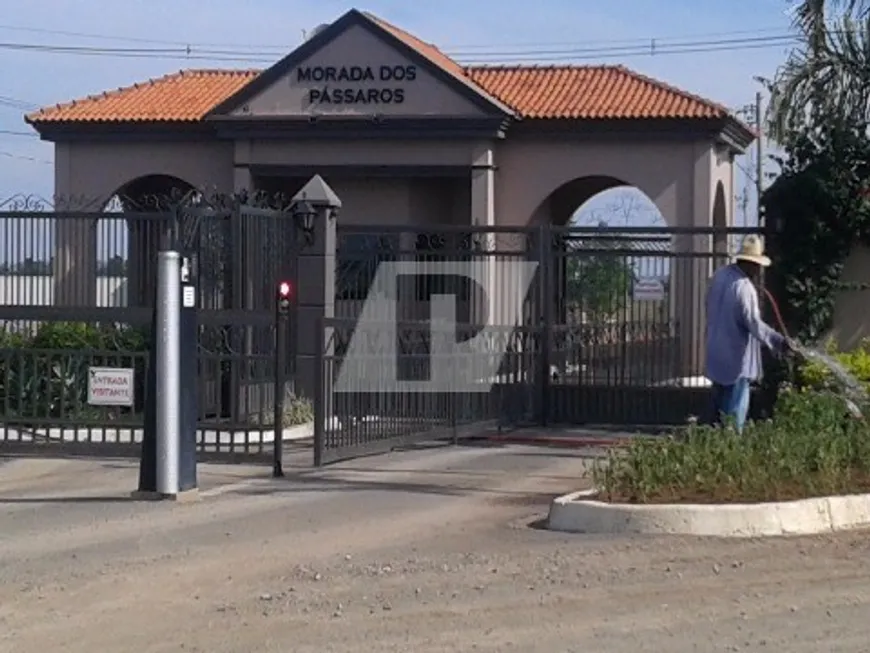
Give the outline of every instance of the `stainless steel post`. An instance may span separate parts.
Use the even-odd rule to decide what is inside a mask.
[[[179,493],[180,419],[179,411],[180,381],[180,367],[181,255],[175,251],[161,251],[158,255],[157,285],[156,382],[156,452],[157,463],[156,486],[159,493],[166,495],[174,495]]]

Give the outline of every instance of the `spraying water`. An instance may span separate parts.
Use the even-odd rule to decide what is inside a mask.
[[[870,399],[862,383],[851,374],[838,359],[817,347],[812,347],[793,341],[797,353],[805,359],[815,361],[819,363],[829,370],[837,385],[843,392],[843,399],[850,414],[855,418],[862,419],[863,415],[858,405],[866,405]],[[784,335],[788,336],[777,302],[766,287],[764,291],[770,301],[781,330]]]
[[[838,386],[844,393],[843,399],[849,412],[855,417],[859,419],[863,416],[858,404],[866,404],[869,398],[863,386],[836,358],[825,352],[795,343],[797,353],[807,359],[819,362],[830,371]]]

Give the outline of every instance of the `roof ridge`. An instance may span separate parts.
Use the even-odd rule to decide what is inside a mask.
[[[155,86],[167,83],[177,79],[199,75],[222,76],[244,76],[260,74],[261,70],[253,69],[229,69],[207,68],[200,69],[190,68],[168,73],[158,77],[150,77],[146,80],[136,82],[99,93],[87,95],[70,101],[42,107],[25,115],[24,120],[29,125],[40,116],[51,111],[67,109],[86,103],[109,99],[146,86]]]
[[[49,111],[58,110],[74,107],[87,102],[95,102],[116,96],[132,90],[137,90],[143,86],[148,85],[153,86],[160,83],[165,83],[173,79],[184,77],[185,71],[186,70],[182,69],[175,72],[165,74],[159,77],[153,78],[149,78],[145,81],[137,82],[95,94],[89,94],[81,98],[75,99],[62,103],[57,103],[53,105],[42,107],[35,111],[25,115],[25,122],[30,124],[31,120]]]
[[[188,84],[197,78],[204,79],[233,79],[238,78],[239,83],[247,83],[260,74],[261,70],[251,69],[182,69],[156,77],[151,77],[146,80],[136,82],[99,93],[91,94],[66,102],[45,106],[26,114],[24,118],[25,123],[33,125],[44,121],[47,115],[50,121],[52,114],[72,110],[89,111],[91,106],[100,106],[101,102],[122,100],[126,95],[138,91],[148,93],[148,89],[161,89],[167,85],[175,83]],[[90,121],[90,118],[84,118],[83,121]]]
[[[521,71],[527,70],[534,71],[559,70],[582,70],[605,69],[620,69],[622,66],[614,64],[534,64],[510,63],[508,64],[476,64],[464,66],[464,69],[468,71],[497,71],[501,70],[510,71],[510,70]]]
[[[460,70],[463,66],[442,51],[437,45],[428,42],[408,31],[368,11],[360,11],[364,16],[370,20],[383,27],[399,33],[416,44],[422,45],[433,50],[446,59],[457,66]],[[425,51],[419,53],[426,57]]]
[[[458,62],[447,55],[434,44],[426,42],[419,37],[367,11],[358,11],[358,13],[375,26],[415,51],[433,65],[454,78],[460,83],[465,85],[481,97],[504,111],[509,115],[513,115],[513,110],[499,99],[468,76],[464,67]]]
[[[240,75],[257,74],[261,73],[264,69],[250,68],[190,68],[177,71],[181,76],[188,75],[202,74],[215,75]]]
[[[679,95],[685,99],[700,103],[719,111],[724,115],[731,116],[731,112],[724,105],[648,75],[644,74],[620,64],[612,66],[623,74],[633,78],[639,81]]]

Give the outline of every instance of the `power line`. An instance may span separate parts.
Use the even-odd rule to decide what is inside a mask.
[[[25,110],[30,110],[38,107],[36,104],[22,100],[10,97],[0,95],[0,107],[4,107]]]
[[[262,50],[276,50],[286,52],[288,47],[292,47],[290,43],[273,44],[208,43],[180,40],[155,39],[100,33],[58,30],[36,27],[8,25],[0,25],[0,30],[80,38],[125,43],[138,43],[160,45],[171,45],[196,48],[211,47],[248,51],[256,49]],[[689,38],[695,39],[746,36],[757,36],[782,33],[782,27],[771,27],[719,32],[663,35],[650,37],[623,39],[602,39],[584,40],[588,44],[631,45],[647,44],[651,41],[665,41]],[[501,49],[506,48],[517,49],[568,46],[573,46],[575,42],[538,42],[487,44],[476,43],[456,44],[444,44],[443,49],[458,52],[473,50]]]
[[[782,27],[720,32],[663,35],[647,37],[636,37],[628,39],[584,39],[584,43],[604,45],[642,46],[652,42],[660,42],[677,41],[687,39],[710,39],[728,37],[763,36],[773,34],[782,34]],[[550,41],[548,42],[537,42],[489,44],[459,44],[445,45],[444,49],[456,52],[464,52],[473,50],[512,49],[526,49],[545,48],[563,46],[574,46],[577,41]]]
[[[590,60],[622,57],[651,56],[737,51],[777,48],[790,45],[795,45],[799,42],[796,37],[789,36],[785,37],[772,37],[761,39],[745,39],[738,41],[718,41],[686,43],[663,46],[654,42],[643,47],[619,48],[604,48],[600,49],[584,48],[561,51],[550,51],[546,53],[501,53],[497,56],[477,57],[465,57],[460,60],[467,64],[508,63],[518,63],[532,61],[544,63],[553,63],[563,61]]]
[[[23,131],[10,130],[0,129],[0,135],[6,135],[28,137],[32,137],[37,138],[39,135],[33,132]]]
[[[456,53],[447,53],[466,63],[473,64],[520,63],[524,61],[533,61],[539,63],[551,63],[559,61],[583,60],[633,56],[651,56],[763,49],[797,44],[799,40],[796,35],[784,34],[778,36],[750,37],[727,39],[688,40],[680,42],[660,43],[654,40],[642,46],[581,47],[557,49],[516,51],[508,50],[479,54],[475,56],[460,56]],[[0,42],[0,50],[6,50],[36,53],[125,58],[196,60],[267,64],[276,60],[269,53],[252,51],[244,52],[225,49],[197,48],[190,46],[174,48],[130,48],[71,45],[51,45],[38,43]]]
[[[520,55],[539,56],[562,55],[570,53],[604,53],[629,49],[655,52],[658,48],[695,47],[701,47],[725,45],[737,45],[776,42],[786,40],[795,40],[795,35],[781,34],[777,36],[749,37],[722,39],[698,39],[674,41],[667,41],[659,39],[653,39],[643,42],[637,42],[633,45],[623,45],[588,47],[583,47],[532,49],[519,52],[515,49],[508,49],[483,53],[479,56],[515,56]]]
[[[4,157],[13,159],[46,165],[53,165],[53,162],[48,160],[27,156],[21,155],[6,151],[0,150],[0,157]]]

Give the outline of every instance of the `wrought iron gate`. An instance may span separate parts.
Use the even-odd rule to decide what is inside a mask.
[[[0,284],[0,422],[0,451],[7,453],[36,451],[96,455],[138,455],[142,433],[151,321],[156,285],[156,252],[176,235],[187,253],[194,259],[194,279],[198,292],[199,341],[197,355],[199,404],[198,442],[201,458],[249,459],[270,456],[276,439],[271,429],[275,389],[273,352],[274,322],[271,291],[287,252],[288,224],[283,198],[191,193],[116,198],[106,210],[97,210],[86,202],[50,204],[34,197],[15,197],[0,203],[0,226],[7,235]],[[87,400],[87,370],[95,366],[134,370],[135,403],[131,406],[91,406]]]
[[[707,381],[703,376],[704,301],[707,278],[725,261],[736,240],[756,229],[596,228],[543,226],[523,229],[446,227],[421,229],[381,227],[340,227],[337,259],[336,318],[324,321],[316,422],[315,460],[319,464],[419,441],[479,434],[486,429],[530,425],[610,425],[624,427],[658,427],[683,423],[688,416],[702,414],[708,401]],[[520,322],[500,324],[480,308],[482,299],[464,285],[445,286],[446,280],[417,278],[413,287],[399,290],[396,352],[371,355],[372,367],[397,364],[406,378],[424,378],[431,363],[431,330],[426,307],[433,292],[457,296],[457,338],[470,337],[485,325],[496,333],[492,351],[504,351],[501,367],[485,393],[378,392],[360,373],[357,387],[335,387],[351,336],[379,338],[387,327],[356,320],[379,263],[394,260],[438,260],[535,261],[539,264],[533,283],[523,299]],[[485,292],[500,302],[516,293],[507,274],[496,274]]]

